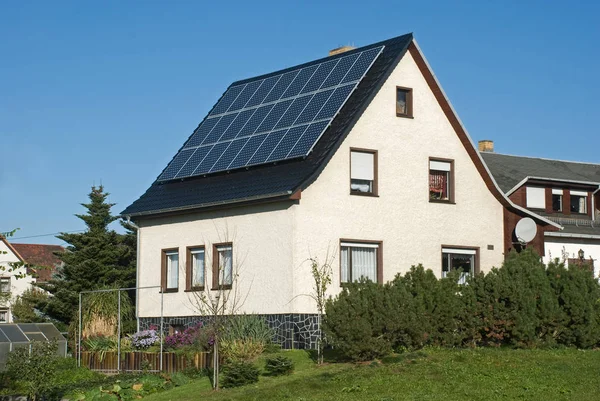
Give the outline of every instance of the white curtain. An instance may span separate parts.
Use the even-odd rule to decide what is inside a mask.
[[[218,252],[219,254],[220,285],[232,285],[232,247],[227,247],[225,248],[220,248]]]
[[[579,212],[581,213],[585,213],[587,212],[586,208],[587,204],[587,198],[585,197],[580,197],[579,200]]]
[[[179,269],[178,262],[178,254],[167,254],[168,261],[167,272],[167,288],[178,288],[178,273]]]
[[[352,279],[356,281],[363,277],[367,278],[374,282],[377,282],[377,248],[352,248]]]
[[[192,252],[192,264],[193,262],[192,271],[192,287],[202,287],[204,284],[205,260],[204,254],[204,250],[200,250]]]
[[[349,280],[349,269],[348,248],[346,247],[342,247],[341,250],[341,282],[346,284]]]

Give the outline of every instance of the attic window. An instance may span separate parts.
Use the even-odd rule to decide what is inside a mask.
[[[377,196],[377,151],[373,150],[359,149],[351,149],[350,156],[350,193],[354,195],[366,195]]]
[[[412,90],[411,88],[397,87],[396,100],[396,115],[399,117],[406,117],[413,118],[413,105]]]
[[[583,214],[587,214],[587,192],[581,191],[570,191],[570,207],[571,213]]]

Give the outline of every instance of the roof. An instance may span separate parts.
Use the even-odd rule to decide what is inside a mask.
[[[412,33],[401,36],[343,53],[347,55],[373,47],[384,45],[383,52],[376,60],[358,86],[308,156],[302,159],[284,161],[276,164],[268,164],[249,168],[228,173],[224,172],[204,177],[193,177],[175,182],[160,183],[156,180],[144,194],[120,214],[127,216],[141,216],[227,204],[270,199],[289,199],[292,194],[307,187],[316,177],[339,146],[353,124],[358,118],[413,40]],[[283,70],[246,80],[234,82],[231,86],[256,79],[261,79],[287,70]],[[323,60],[321,59],[292,68],[305,67]]]
[[[504,192],[508,192],[527,177],[544,178],[560,181],[561,180],[596,183],[600,185],[600,164],[584,163],[529,157],[507,155],[488,152],[480,152],[483,158],[497,183]]]
[[[600,221],[598,220],[594,221],[590,219],[581,219],[558,217],[548,217],[552,220],[562,225],[563,229],[559,232],[545,233],[546,236],[562,237],[585,238],[600,240]]]
[[[37,277],[39,281],[46,281],[50,279],[55,267],[61,264],[61,261],[53,254],[56,252],[62,252],[65,250],[62,246],[56,245],[34,244],[22,244],[12,243],[13,248],[19,253],[25,262],[33,267],[45,267],[48,269],[39,269],[36,271]]]

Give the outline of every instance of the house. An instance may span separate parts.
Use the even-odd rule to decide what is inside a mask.
[[[15,298],[31,288],[33,283],[37,281],[45,281],[49,279],[55,268],[59,265],[60,261],[54,256],[53,252],[61,251],[65,250],[61,246],[53,245],[25,244],[10,244],[5,237],[0,234],[0,323],[13,323],[13,318],[11,312],[11,303]]]
[[[558,258],[565,261],[567,265],[584,265],[593,270],[597,278],[600,274],[600,164],[585,163],[509,155],[494,153],[492,141],[481,141],[480,146],[482,156],[503,192],[516,204],[526,208],[562,226],[562,231],[549,231],[544,233],[544,259],[546,263],[553,259]]]
[[[236,291],[242,301],[234,312],[261,314],[277,331],[277,340],[285,347],[314,347],[319,329],[315,303],[309,296],[314,285],[307,259],[330,260],[334,271],[329,295],[336,295],[345,283],[363,277],[382,283],[420,263],[441,277],[453,269],[469,274],[501,265],[505,253],[515,246],[511,238],[516,224],[523,218],[531,218],[538,231],[531,244],[543,253],[545,232],[558,230],[560,225],[511,201],[498,187],[440,86],[411,33],[356,49],[337,49],[329,57],[231,84],[165,169],[145,193],[122,212],[122,216],[138,225],[138,279],[137,313],[141,329],[160,322],[161,309],[168,327],[191,325],[202,313],[194,302],[198,295],[221,290]]]
[[[26,244],[12,243],[12,245],[15,249],[27,263],[27,273],[33,276],[37,283],[46,282],[51,279],[57,268],[61,267],[63,263],[55,254],[66,250],[60,245],[38,244]]]

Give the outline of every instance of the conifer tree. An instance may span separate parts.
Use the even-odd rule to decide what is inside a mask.
[[[109,228],[109,225],[119,218],[111,215],[111,208],[115,205],[107,202],[108,193],[104,192],[104,188],[93,186],[89,195],[90,203],[81,204],[88,210],[86,214],[75,215],[85,222],[87,229],[82,233],[62,233],[56,237],[67,243],[66,250],[56,254],[64,264],[49,282],[39,286],[53,294],[43,308],[44,312],[52,318],[68,324],[73,319],[78,308],[79,292],[103,288],[115,288],[134,287],[136,278],[135,271],[136,246],[135,233],[127,227],[128,233],[120,234]]]

